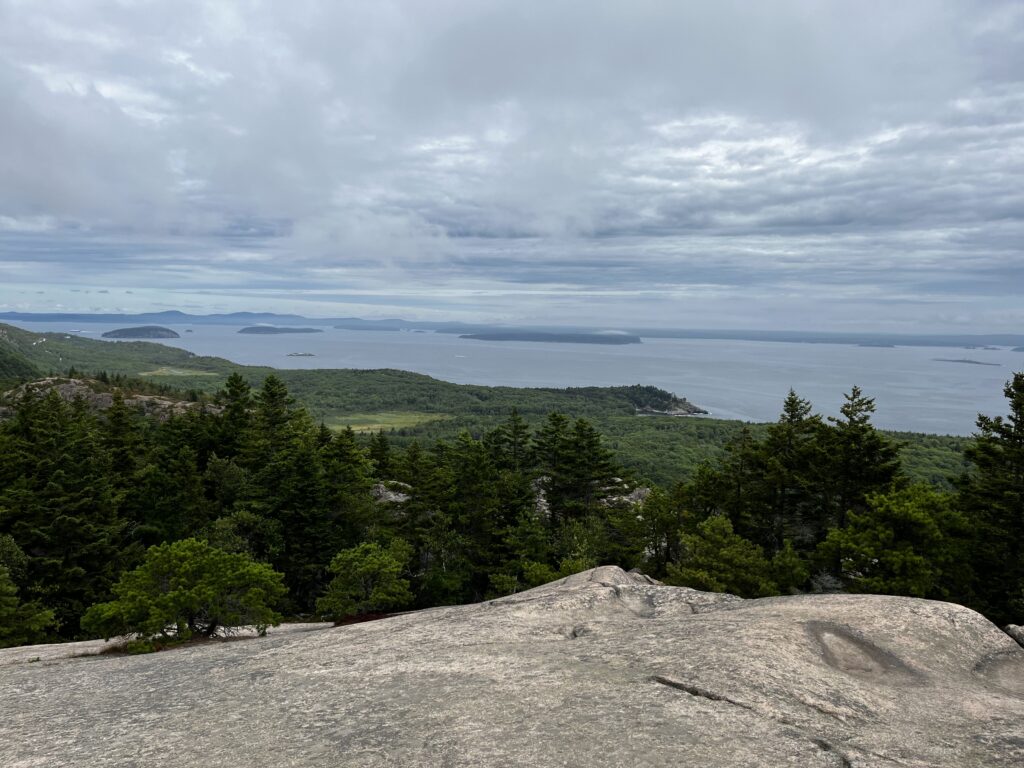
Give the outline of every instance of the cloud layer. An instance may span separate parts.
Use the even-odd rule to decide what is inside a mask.
[[[638,325],[1020,330],[1024,313],[1024,6],[1014,2],[739,2],[456,0],[430,2],[0,0],[0,306],[11,309],[144,309],[159,303],[210,310],[265,308],[319,314],[405,315]]]

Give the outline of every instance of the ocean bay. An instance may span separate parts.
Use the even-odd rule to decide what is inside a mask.
[[[854,345],[723,340],[645,339],[643,344],[616,346],[521,342],[488,342],[435,332],[357,331],[325,328],[323,333],[256,336],[238,334],[239,326],[203,325],[174,325],[181,338],[157,341],[199,354],[222,357],[241,364],[291,368],[392,368],[417,372],[455,383],[524,387],[606,386],[640,384],[657,386],[687,398],[719,418],[764,421],[774,420],[790,387],[812,402],[818,412],[837,416],[843,394],[856,384],[877,401],[875,424],[886,429],[964,435],[972,433],[978,412],[999,415],[1006,407],[1001,387],[1014,371],[1024,368],[1024,353],[1009,350],[926,347],[862,347]],[[108,324],[87,324],[72,329],[65,323],[24,323],[18,325],[34,332],[61,332],[99,339],[102,333],[118,326]],[[965,359],[989,364],[983,366],[948,361]]]

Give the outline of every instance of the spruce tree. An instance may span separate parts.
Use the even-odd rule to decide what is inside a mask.
[[[974,530],[972,561],[976,576],[976,607],[998,623],[1020,623],[1024,618],[1024,373],[1016,373],[1003,389],[1010,409],[1007,417],[979,415],[974,442],[964,453],[973,466],[958,482],[960,507]]]
[[[830,417],[831,427],[825,441],[824,448],[830,459],[824,466],[832,489],[827,520],[831,527],[845,528],[849,511],[862,512],[868,508],[868,495],[887,491],[893,483],[901,480],[901,466],[898,444],[877,431],[871,422],[871,417],[875,410],[874,398],[865,397],[859,387],[853,386],[840,409],[841,417]]]
[[[18,599],[18,589],[11,577],[7,568],[0,564],[0,648],[44,642],[48,632],[56,627],[56,619],[52,610],[45,609],[37,603],[24,603]]]

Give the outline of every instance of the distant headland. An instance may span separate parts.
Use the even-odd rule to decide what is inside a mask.
[[[238,333],[243,334],[268,335],[306,333],[322,333],[323,329],[319,328],[299,327],[254,326],[250,326],[239,329]]]
[[[490,341],[515,341],[561,343],[571,343],[615,345],[637,344],[642,343],[641,338],[635,335],[622,333],[587,333],[567,332],[563,333],[524,331],[495,331],[482,333],[462,334],[460,338]]]
[[[173,330],[160,326],[139,326],[137,327],[129,327],[107,331],[102,334],[102,338],[121,339],[159,339],[180,338],[179,334]]]

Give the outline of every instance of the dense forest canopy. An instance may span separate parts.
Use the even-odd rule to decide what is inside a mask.
[[[779,420],[756,430],[741,426],[718,455],[675,482],[652,488],[622,466],[593,422],[554,411],[532,426],[515,408],[496,426],[476,435],[464,430],[450,439],[397,446],[388,434],[329,429],[298,403],[283,378],[271,373],[255,389],[236,371],[212,397],[197,397],[192,407],[156,418],[131,405],[113,376],[110,407],[95,408],[82,396],[67,401],[55,390],[20,389],[0,427],[0,609],[8,625],[2,644],[127,632],[138,625],[125,603],[157,561],[236,556],[232,568],[260,579],[275,596],[272,573],[281,574],[281,599],[252,607],[252,616],[324,615],[338,620],[352,614],[473,601],[514,592],[602,563],[634,567],[672,583],[755,596],[805,591],[849,590],[913,595],[963,602],[1002,623],[1020,619],[1024,604],[1024,373],[1007,384],[1009,416],[979,416],[977,436],[967,444],[968,466],[953,479],[954,491],[915,483],[907,477],[897,442],[871,425],[874,402],[854,386],[838,418],[823,419],[793,391],[784,401]],[[195,615],[185,615],[181,626],[205,626]]]

